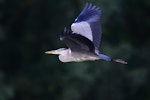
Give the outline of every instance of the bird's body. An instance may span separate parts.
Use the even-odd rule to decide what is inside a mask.
[[[108,61],[113,61],[121,63],[126,64],[126,62],[120,59],[111,59],[110,57],[99,53],[99,50],[98,50],[101,39],[101,31],[100,22],[101,10],[97,7],[91,4],[87,3],[82,11],[71,26],[71,30],[66,28],[65,28],[60,37],[60,41],[61,40],[69,47],[68,49],[62,48],[56,50],[48,51],[47,50],[46,54],[59,54],[59,57],[60,61],[65,62],[78,62],[90,60],[92,61],[94,60],[98,60],[100,59]]]
[[[59,55],[59,60],[63,62],[73,62],[74,61],[78,62],[85,61],[90,60],[88,61],[92,60],[96,60],[100,59],[96,54],[89,52],[73,52],[69,49],[65,49],[63,52],[63,54]]]

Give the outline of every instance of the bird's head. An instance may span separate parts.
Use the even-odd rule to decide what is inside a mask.
[[[68,49],[65,48],[60,48],[56,50],[47,51],[44,53],[49,54],[58,54],[56,55],[62,54]]]

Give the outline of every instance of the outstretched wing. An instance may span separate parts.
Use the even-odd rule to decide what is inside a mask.
[[[79,52],[86,52],[84,51],[90,52],[94,52],[95,50],[94,44],[88,39],[83,36],[79,34],[72,34],[72,31],[68,30],[69,29],[64,28],[64,32],[61,34],[60,39],[61,40],[65,42],[67,46],[72,50],[70,51]]]
[[[101,14],[101,10],[97,7],[94,5],[87,3],[86,4],[84,8],[77,18],[76,18],[74,22],[71,26],[71,31],[72,29],[73,33],[76,33],[81,35],[87,38],[93,42],[95,47],[96,47],[97,50],[99,48],[99,44],[101,39],[101,31],[100,22],[99,22]]]

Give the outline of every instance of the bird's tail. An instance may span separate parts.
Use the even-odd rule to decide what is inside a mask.
[[[127,64],[127,62],[121,59],[112,59],[111,61],[124,64]]]

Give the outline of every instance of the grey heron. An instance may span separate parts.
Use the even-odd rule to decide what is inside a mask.
[[[112,61],[124,64],[126,64],[128,63],[121,59],[113,59],[110,57],[106,55],[99,53],[99,50],[98,50],[101,39],[101,33],[102,35],[100,24],[101,9],[98,7],[90,3],[86,3],[86,4],[83,10],[82,11],[72,24],[70,29],[65,28],[60,37],[60,40],[64,42],[68,47],[68,49],[66,48],[62,48],[55,50],[47,51],[44,53],[49,54],[58,54],[59,56],[59,60],[63,62],[77,62],[86,61],[97,60],[101,59],[107,61]]]

